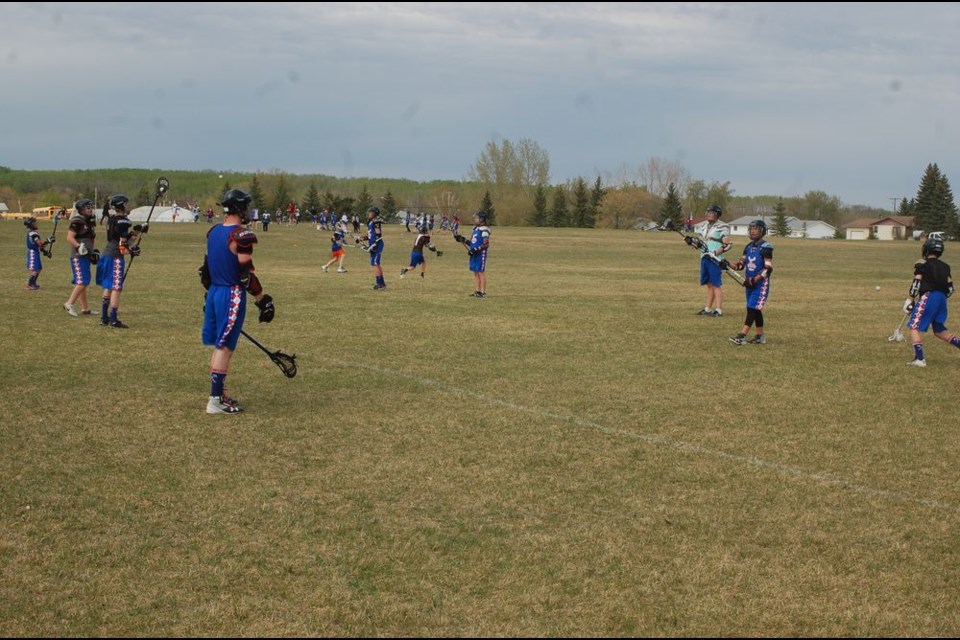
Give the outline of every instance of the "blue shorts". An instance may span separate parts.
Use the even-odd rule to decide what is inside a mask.
[[[770,278],[764,278],[759,285],[753,288],[749,288],[745,289],[746,297],[746,304],[747,308],[762,311],[769,296],[770,282]]]
[[[425,263],[425,261],[423,253],[413,251],[415,252],[411,252],[410,263],[410,268],[413,268],[421,264]]]
[[[118,291],[122,290],[122,283],[124,275],[125,265],[125,261],[123,257],[117,257],[101,256],[97,263],[96,272],[96,280],[98,285],[107,290],[114,290]]]
[[[374,251],[370,253],[370,266],[380,266],[382,250],[382,243],[379,249]]]
[[[922,295],[916,302],[910,319],[907,325],[908,329],[924,332],[932,325],[935,333],[941,333],[947,330],[945,323],[948,316],[946,295],[940,291],[931,291]]]
[[[27,251],[27,255],[26,264],[27,270],[32,272],[34,271],[38,272],[42,270],[42,264],[39,251],[35,249]]]
[[[246,304],[246,295],[242,285],[234,286],[211,286],[206,295],[205,314],[202,336],[203,344],[220,348],[226,348],[232,351],[236,349],[245,316]]]
[[[700,279],[700,284],[703,285],[709,284],[715,287],[722,287],[722,270],[719,265],[708,257],[704,256],[701,260]]]
[[[71,284],[78,285],[89,285],[91,277],[90,259],[86,256],[78,256],[70,259],[72,276]]]
[[[485,272],[485,268],[487,256],[487,251],[483,251],[470,257],[469,262],[469,270],[475,273],[481,273]]]

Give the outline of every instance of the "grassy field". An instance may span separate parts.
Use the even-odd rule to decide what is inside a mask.
[[[374,292],[365,254],[350,248],[344,276],[319,271],[328,256],[327,236],[306,225],[262,233],[255,260],[266,291],[276,299],[277,320],[265,326],[248,317],[247,329],[269,347],[299,354],[300,375],[288,381],[263,353],[241,341],[227,384],[248,410],[240,416],[206,416],[209,350],[200,344],[202,292],[197,276],[207,225],[155,225],[130,273],[120,312],[130,331],[102,329],[95,318],[70,318],[60,306],[70,291],[64,228],[35,293],[25,292],[23,226],[0,222],[2,421],[0,429],[0,634],[7,636],[901,636],[956,636],[960,629],[960,439],[955,412],[960,352],[927,335],[927,370],[906,367],[913,351],[886,339],[896,327],[919,244],[774,239],[776,268],[767,319],[767,346],[729,344],[744,318],[743,292],[727,281],[724,319],[695,317],[705,293],[696,284],[698,257],[672,233],[494,228],[487,300],[468,298],[474,286],[464,250],[441,236],[442,258],[429,257],[428,278],[398,278],[413,239],[396,225],[386,228],[386,292]],[[943,259],[960,264],[950,243]]]

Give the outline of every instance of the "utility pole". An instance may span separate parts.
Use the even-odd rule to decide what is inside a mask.
[[[893,215],[897,215],[897,203],[899,202],[900,198],[894,197],[889,198],[893,204]]]

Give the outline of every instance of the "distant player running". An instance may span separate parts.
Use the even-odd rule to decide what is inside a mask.
[[[438,257],[442,256],[443,252],[436,249],[435,245],[431,244],[431,237],[429,232],[428,225],[425,221],[421,221],[418,225],[418,235],[411,250],[410,263],[409,267],[401,269],[400,277],[403,278],[410,271],[420,265],[420,277],[425,278],[426,262],[424,258],[424,247],[435,253]]]
[[[909,290],[909,297],[905,301],[903,309],[905,313],[912,313],[906,327],[910,328],[915,357],[909,364],[913,366],[925,367],[926,363],[922,341],[922,335],[932,324],[935,337],[960,349],[960,338],[948,331],[945,323],[948,317],[947,300],[954,292],[950,266],[940,259],[944,250],[943,240],[927,239],[922,248],[922,260],[917,262],[914,267],[914,277]]]
[[[345,225],[339,222],[334,228],[333,234],[331,237],[331,258],[326,264],[322,265],[322,271],[327,272],[329,267],[335,262],[338,262],[338,266],[337,273],[346,273],[346,269],[342,268],[345,257],[345,251],[344,247],[346,231]]]

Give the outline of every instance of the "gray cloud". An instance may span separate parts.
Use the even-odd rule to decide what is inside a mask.
[[[887,207],[891,196],[913,196],[926,163],[937,162],[953,181],[960,171],[960,131],[956,122],[960,80],[955,71],[959,51],[960,9],[954,4],[580,3],[234,3],[228,7],[219,3],[3,3],[0,11],[5,37],[0,43],[0,69],[5,96],[0,121],[0,164],[18,168],[85,168],[131,166],[251,170],[280,167],[295,171],[428,179],[463,177],[490,137],[533,138],[550,153],[555,182],[638,164],[653,155],[681,159],[699,179],[730,180],[737,193],[795,195],[818,188],[852,202]]]

